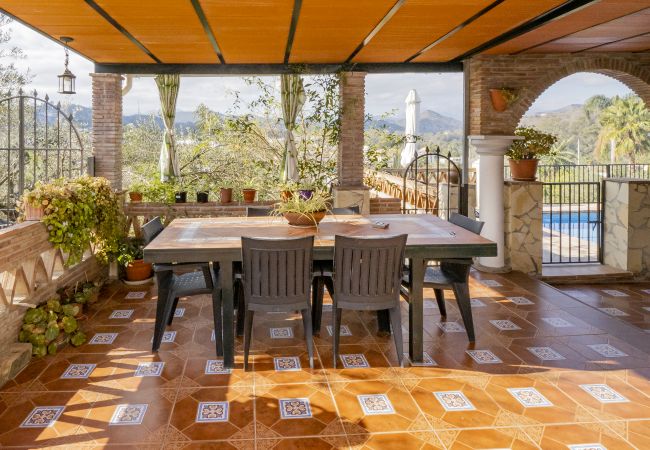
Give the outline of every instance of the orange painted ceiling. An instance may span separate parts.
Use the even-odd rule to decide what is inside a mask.
[[[20,21],[55,39],[64,36],[74,37],[71,48],[98,63],[152,63],[219,64],[219,51],[227,64],[334,63],[370,63],[445,62],[451,61],[563,4],[565,0],[243,0],[0,0],[0,8]],[[650,52],[650,0],[599,0],[484,51],[489,54],[580,52]],[[210,41],[206,28],[212,32],[217,45]],[[201,22],[197,9],[203,12],[207,23]],[[293,34],[291,24],[294,15],[296,25]]]

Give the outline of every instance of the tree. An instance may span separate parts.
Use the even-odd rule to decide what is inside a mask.
[[[8,91],[15,91],[23,87],[31,81],[32,75],[27,71],[24,72],[18,69],[13,62],[4,62],[8,60],[13,60],[24,57],[24,53],[19,47],[10,45],[12,37],[12,31],[9,25],[13,20],[5,15],[0,14],[0,46],[3,46],[0,50],[0,92],[4,93]]]
[[[543,157],[542,160],[543,164],[557,166],[574,164],[576,156],[569,145],[574,140],[570,138],[555,143],[548,154]]]
[[[650,112],[638,96],[630,95],[622,98],[616,96],[612,101],[611,105],[604,109],[600,115],[600,122],[602,127],[598,140],[597,147],[602,157],[606,159],[610,141],[615,142],[615,158],[627,159],[634,165],[640,157],[647,157],[650,149]]]

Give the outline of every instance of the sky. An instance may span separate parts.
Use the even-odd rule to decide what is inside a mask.
[[[460,120],[462,116],[462,73],[412,74],[371,74],[366,77],[366,109],[369,114],[378,115],[393,111],[397,114],[403,114],[405,99],[410,89],[416,89],[422,101],[421,110],[429,109]],[[62,47],[25,26],[15,22],[10,25],[13,32],[12,42],[3,45],[15,45],[23,49],[25,57],[14,62],[19,68],[31,70],[33,78],[28,88],[36,91],[42,96],[46,93],[56,101],[91,106],[91,80],[89,75],[93,70],[93,63],[74,53],[70,54],[69,68],[77,77],[75,95],[67,96],[57,94],[57,75],[63,72],[64,52]],[[629,90],[625,85],[611,78],[602,75],[587,73],[579,73],[561,80],[546,91],[532,106],[529,112],[534,113],[555,110],[571,104],[580,104],[593,95],[600,94],[609,96],[629,94]],[[182,77],[177,107],[181,111],[192,111],[202,102],[215,111],[226,112],[232,104],[232,98],[228,91],[238,90],[244,98],[253,98],[256,89],[245,85],[240,77]],[[159,102],[156,87],[152,77],[134,78],[133,88],[124,99],[124,114],[129,114],[157,112]]]

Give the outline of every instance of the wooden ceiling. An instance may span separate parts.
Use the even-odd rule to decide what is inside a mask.
[[[66,35],[74,38],[70,48],[99,64],[234,64],[386,64],[402,64],[407,72],[408,64],[454,62],[479,53],[500,54],[579,52],[650,52],[650,0],[318,0],[1,0],[0,7],[2,11],[53,39]]]

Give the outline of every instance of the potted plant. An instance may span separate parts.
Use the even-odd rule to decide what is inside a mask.
[[[251,203],[255,202],[255,199],[257,191],[255,187],[256,183],[256,178],[252,178],[244,185],[247,186],[242,189],[243,203]]]
[[[175,184],[174,201],[176,203],[186,203],[187,201],[187,191],[186,187],[182,181],[178,180],[177,180]]]
[[[494,89],[489,89],[490,96],[493,108],[498,112],[503,112],[513,103],[518,99],[518,95],[514,89],[505,87]]]
[[[313,196],[314,192],[314,187],[311,185],[302,185],[298,190],[298,192],[299,196],[303,198],[304,200],[308,200]]]
[[[230,187],[222,187],[220,190],[220,203],[226,204],[232,202],[232,188]]]
[[[207,203],[209,200],[209,194],[210,188],[209,183],[203,181],[198,184],[196,195],[196,199],[197,203]]]
[[[536,173],[539,157],[549,154],[553,146],[557,142],[557,137],[551,134],[545,133],[531,127],[521,127],[516,129],[515,135],[525,138],[513,142],[506,154],[509,158],[512,179],[519,181],[534,181],[536,178]]]
[[[275,206],[274,214],[284,216],[291,226],[310,227],[317,226],[327,213],[331,205],[331,198],[327,193],[321,192],[313,192],[311,196],[306,199],[299,195],[294,195],[287,200],[280,203]]]
[[[117,258],[118,264],[125,269],[126,281],[143,281],[151,278],[153,269],[151,263],[144,262],[143,257],[143,241],[140,239],[129,237],[122,242],[119,249],[119,254]]]
[[[288,181],[286,182],[281,184],[279,188],[280,188],[280,197],[281,201],[286,201],[292,197],[297,190],[297,183],[293,181]]]
[[[129,188],[129,197],[131,202],[141,202],[143,199],[143,193],[145,189],[145,186],[141,183],[135,182],[137,183],[132,183]]]

